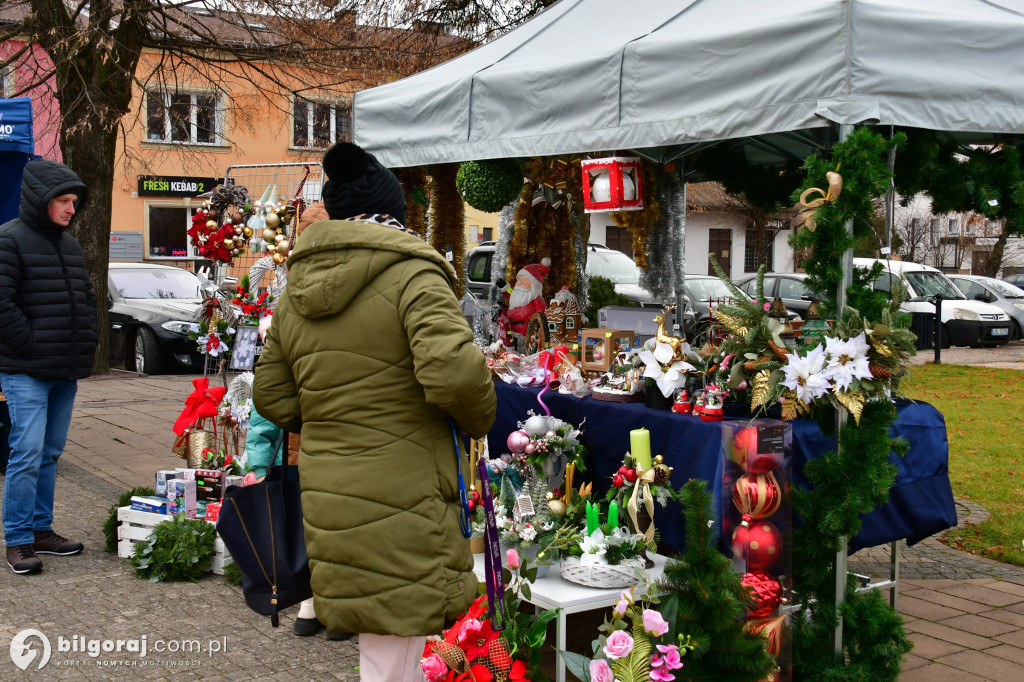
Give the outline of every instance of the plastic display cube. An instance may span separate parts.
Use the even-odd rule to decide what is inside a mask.
[[[581,369],[588,371],[605,372],[609,371],[617,355],[622,352],[627,352],[633,349],[635,344],[635,333],[631,330],[617,330],[600,328],[583,330],[580,340],[581,350]]]

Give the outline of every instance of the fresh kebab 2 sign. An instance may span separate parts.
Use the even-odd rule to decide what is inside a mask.
[[[221,182],[220,178],[204,177],[166,176],[138,176],[138,196],[184,197],[195,197],[211,190]]]

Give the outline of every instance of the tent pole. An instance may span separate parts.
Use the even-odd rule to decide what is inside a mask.
[[[848,570],[847,559],[848,538],[842,535],[838,540],[838,548],[835,561],[835,602],[837,623],[833,638],[834,657],[837,662],[843,660],[843,620],[841,611],[844,604]],[[840,319],[847,302],[847,289],[852,283],[852,268],[853,250],[849,247],[842,256],[843,277],[836,294],[836,324]],[[838,456],[841,449],[840,434],[847,421],[848,414],[843,410],[837,410],[835,427],[836,439],[836,451]],[[840,124],[839,137],[840,141],[846,140],[853,130],[853,124]],[[846,231],[852,238],[853,228],[853,218],[846,222]]]
[[[679,167],[679,175],[678,182],[682,182],[682,209],[681,214],[677,220],[677,224],[673,226],[677,234],[674,240],[675,251],[673,255],[675,302],[676,306],[675,313],[675,324],[674,329],[681,336],[687,339],[691,330],[685,328],[685,239],[685,231],[687,207],[687,183],[684,168],[684,159],[680,157],[678,161]]]

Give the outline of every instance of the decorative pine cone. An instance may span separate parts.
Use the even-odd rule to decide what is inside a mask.
[[[788,349],[779,346],[775,344],[773,340],[769,340],[768,343],[770,347],[777,356],[781,359],[785,361],[789,353]]]
[[[765,355],[760,357],[756,360],[749,361],[745,363],[744,368],[749,371],[754,371],[756,365],[766,362],[771,362],[775,360],[769,356]]]
[[[662,464],[654,466],[654,484],[662,484],[668,481],[670,474],[670,468]]]
[[[874,363],[869,363],[869,369],[873,377],[881,379],[889,378],[893,376],[892,371],[885,367]]]

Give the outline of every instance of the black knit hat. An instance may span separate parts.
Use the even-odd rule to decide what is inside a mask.
[[[400,183],[391,171],[379,163],[374,156],[353,143],[341,142],[328,149],[323,160],[323,166],[327,179],[323,187],[324,205],[331,219],[345,219],[361,214],[388,214],[404,225],[406,218],[406,204]]]

